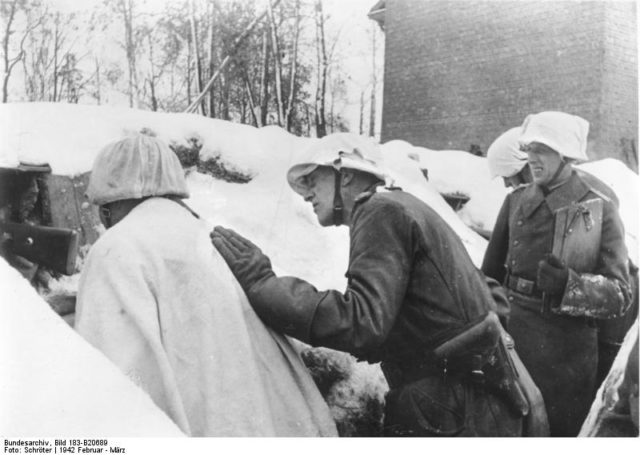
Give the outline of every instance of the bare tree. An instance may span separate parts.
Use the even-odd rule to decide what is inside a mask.
[[[216,81],[221,75],[224,70],[231,62],[233,54],[234,54],[239,46],[251,32],[256,25],[264,18],[268,11],[265,11],[256,17],[249,23],[241,34],[233,41],[227,54],[220,64],[217,70],[211,77],[196,99],[187,107],[186,112],[193,112],[201,100],[213,86]],[[273,7],[281,1],[279,0],[275,0]]]
[[[3,33],[3,39],[2,43],[3,55],[4,71],[2,95],[2,103],[8,102],[8,94],[9,80],[14,67],[18,63],[24,59],[25,54],[24,45],[27,38],[34,29],[40,25],[42,21],[42,17],[32,23],[27,25],[20,38],[17,55],[10,57],[11,37],[17,32],[14,28],[17,13],[21,10],[26,11],[29,6],[25,0],[12,0],[8,1],[4,1],[0,3],[0,12],[6,21],[5,27]]]
[[[156,68],[154,60],[154,40],[151,33],[147,33],[147,38],[149,53],[149,60],[150,66],[149,73],[145,81],[149,84],[151,111],[158,111],[158,100],[156,92],[156,87],[157,81],[160,76],[159,72]]]
[[[269,22],[269,27],[271,39],[271,47],[274,58],[275,87],[276,103],[277,122],[279,126],[283,126],[284,116],[284,112],[282,90],[282,57],[280,51],[277,25],[274,18],[271,0],[267,0],[267,14]]]
[[[298,64],[298,49],[300,29],[300,22],[301,18],[300,11],[300,0],[296,0],[295,5],[295,19],[292,55],[289,74],[289,86],[288,97],[284,114],[285,125],[288,131],[291,131],[293,109],[296,96],[296,84]]]
[[[138,108],[138,91],[139,89],[137,71],[136,52],[137,45],[135,36],[134,25],[134,15],[135,5],[134,0],[117,0],[116,9],[122,15],[125,31],[125,41],[124,45],[126,53],[129,74],[128,83],[129,106]]]
[[[208,64],[208,71],[207,78],[214,74],[215,67],[215,63],[217,56],[217,52],[218,46],[216,46],[215,37],[215,29],[216,27],[214,18],[216,13],[216,0],[210,0],[208,4],[208,16],[209,20],[208,39],[208,52],[207,56]],[[216,112],[214,92],[209,90],[208,97],[208,102],[209,116],[213,118]]]
[[[195,70],[195,77],[196,89],[198,93],[202,92],[202,59],[200,53],[200,48],[199,44],[197,23],[195,15],[195,11],[194,0],[189,0],[189,14],[191,29],[191,40],[193,47],[193,58]],[[203,98],[198,106],[201,114],[206,116],[206,108],[205,101]]]
[[[370,97],[370,108],[369,131],[369,136],[374,137],[375,135],[376,111],[376,103],[377,81],[376,51],[376,39],[377,27],[372,24],[372,85]]]
[[[266,126],[269,97],[269,61],[270,51],[268,35],[268,29],[266,26],[263,31],[262,40],[262,58],[261,73],[259,91],[259,99],[260,103],[259,110],[259,115],[260,123],[256,126]]]
[[[98,105],[100,105],[102,101],[101,94],[101,72],[100,63],[98,58],[94,58],[95,64],[95,87],[94,96],[96,100]]]
[[[67,97],[74,99],[80,96],[78,89],[82,88],[87,82],[79,68],[79,63],[87,54],[80,56],[74,51],[78,38],[70,40],[71,32],[77,30],[75,13],[67,14],[59,13],[49,14],[48,9],[33,6],[29,11],[28,18],[31,22],[41,21],[39,26],[33,29],[30,35],[23,61],[26,94],[30,101],[50,101],[57,102],[63,99],[63,87]],[[93,75],[87,79],[93,79]]]
[[[324,18],[322,0],[316,0],[315,7],[316,37],[317,73],[317,84],[315,102],[315,119],[316,133],[317,137],[324,137],[327,133],[325,111],[326,83],[327,79],[328,63],[325,40],[324,23]]]
[[[258,93],[254,90],[249,71],[246,64],[242,64],[242,72],[245,84],[245,89],[249,110],[250,108],[252,123],[257,127],[261,127],[266,125],[268,109],[269,95],[269,65],[271,52],[269,44],[270,38],[269,27],[265,26],[261,35],[261,48],[260,57]]]

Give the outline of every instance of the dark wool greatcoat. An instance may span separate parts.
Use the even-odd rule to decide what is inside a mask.
[[[533,293],[527,295],[508,288],[511,310],[508,329],[515,341],[517,351],[543,395],[547,409],[552,435],[563,436],[576,436],[593,400],[597,362],[597,332],[592,318],[610,318],[622,314],[630,304],[629,275],[623,225],[618,213],[616,196],[608,186],[589,174],[574,170],[569,180],[545,196],[538,185],[532,184],[517,189],[508,195],[501,209],[483,263],[482,272],[509,286],[508,275],[536,282],[538,263],[552,252],[554,229],[554,212],[573,203],[598,198],[603,200],[603,214],[601,240],[596,267],[586,273],[578,273],[570,269],[568,281],[563,295],[551,299],[551,311],[542,312],[543,300],[540,292],[535,287]]]
[[[247,293],[253,307],[266,323],[279,330],[315,346],[322,346],[348,352],[371,362],[381,362],[392,390],[387,399],[387,425],[408,428],[418,435],[520,435],[521,419],[514,417],[503,402],[458,379],[446,380],[441,370],[420,386],[396,383],[384,365],[393,365],[403,371],[424,360],[425,353],[476,323],[496,306],[482,273],[474,266],[458,236],[435,211],[410,194],[397,190],[388,192],[365,193],[357,199],[350,225],[350,255],[347,273],[348,285],[344,293],[334,290],[319,292],[311,284],[296,278],[271,276],[255,284]]]

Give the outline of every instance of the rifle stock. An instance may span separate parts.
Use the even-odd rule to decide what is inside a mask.
[[[55,271],[67,275],[74,274],[79,240],[78,233],[71,229],[40,226],[10,222],[0,222],[0,230],[3,246],[12,254],[21,256],[31,261],[50,268]]]

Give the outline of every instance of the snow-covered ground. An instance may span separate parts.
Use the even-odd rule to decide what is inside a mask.
[[[195,140],[202,145],[200,159],[217,158],[227,168],[252,176],[250,183],[229,183],[192,170],[186,178],[192,195],[186,202],[212,226],[219,224],[232,228],[251,239],[269,255],[278,274],[292,274],[308,280],[320,289],[332,288],[344,289],[348,252],[348,230],[343,227],[320,228],[310,206],[289,188],[285,178],[288,167],[305,160],[305,149],[314,139],[296,137],[277,127],[255,128],[191,114],[155,113],[122,108],[44,103],[0,104],[0,166],[14,166],[20,161],[33,164],[48,163],[54,174],[75,175],[89,171],[96,155],[104,145],[131,131],[150,130],[169,144],[188,146]],[[434,151],[397,140],[383,144],[382,151],[396,184],[420,198],[436,210],[459,235],[475,264],[480,265],[487,242],[467,226],[491,230],[506,191],[500,179],[491,181],[485,159],[461,151]],[[28,317],[20,307],[22,281],[4,270],[7,264],[1,264],[0,298],[3,324],[19,320],[25,331],[39,336],[23,337],[16,331],[3,331],[1,368],[4,378],[11,369],[19,369],[18,361],[29,362],[29,357],[16,357],[12,352],[24,349],[36,358],[49,355],[43,346],[49,338],[49,320],[38,315],[46,310],[44,302],[36,303],[36,296],[23,297],[33,300],[33,313]],[[637,261],[638,205],[638,176],[615,159],[582,165],[584,169],[595,174],[613,187],[621,200],[621,211],[626,228],[631,257]],[[379,370],[366,368],[365,378],[357,373],[359,385],[377,395],[382,395]],[[465,193],[471,199],[457,215],[439,193]],[[80,362],[79,353],[87,349],[78,338],[65,354],[67,362]],[[37,391],[41,386],[39,374],[31,377],[20,375],[25,390]],[[74,335],[67,327],[58,325],[56,331]],[[421,168],[429,169],[429,182],[424,179]],[[54,381],[63,382],[63,375],[53,375]],[[75,286],[76,280],[65,280],[66,286]],[[88,381],[93,379],[90,369],[85,374]],[[1,405],[4,409],[7,397],[3,394]],[[80,407],[84,394],[74,403]],[[40,395],[34,394],[31,400],[37,400]]]
[[[0,377],[0,434],[6,437],[120,436],[175,437],[184,435],[178,428],[152,401],[149,396],[131,382],[110,361],[72,330],[42,299],[24,278],[0,257]]]

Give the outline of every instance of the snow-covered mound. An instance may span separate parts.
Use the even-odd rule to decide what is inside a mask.
[[[6,437],[31,437],[108,436],[127,437],[138,436],[155,437],[184,435],[175,425],[151,400],[146,393],[132,383],[101,353],[87,343],[68,326],[44,301],[21,275],[0,258],[0,372],[0,434]]]
[[[629,256],[637,266],[639,252],[638,235],[640,231],[639,218],[639,212],[640,202],[639,198],[640,188],[640,177],[632,171],[619,160],[609,158],[582,164],[576,167],[594,175],[612,188],[619,200],[619,212],[625,227],[625,238]]]
[[[150,130],[167,143],[188,147],[194,140],[201,144],[200,159],[216,158],[227,168],[235,170],[251,177],[251,182],[242,184],[226,182],[193,171],[188,179],[192,194],[187,203],[213,224],[225,224],[250,238],[270,256],[278,272],[295,274],[310,281],[320,288],[342,288],[346,283],[344,277],[348,256],[348,231],[344,228],[320,228],[310,206],[289,188],[286,179],[286,172],[292,165],[305,160],[305,151],[314,139],[296,137],[277,127],[256,128],[192,114],[170,114],[100,106],[69,105],[57,103],[18,103],[0,105],[0,122],[5,126],[0,134],[0,162],[49,163],[54,174],[73,175],[89,171],[96,155],[103,146],[130,131]],[[417,162],[385,145],[383,152],[398,185],[413,193],[437,210],[460,236],[475,263],[479,265],[487,242],[462,223],[433,186],[425,181]]]
[[[384,148],[391,148],[401,150],[418,160],[420,168],[427,170],[429,181],[439,193],[444,194],[461,193],[471,198],[457,214],[466,225],[485,230],[492,230],[502,202],[508,193],[501,179],[491,179],[486,159],[463,151],[449,150],[432,150],[422,147],[415,147],[403,141],[396,140],[384,144]]]
[[[597,392],[596,397],[584,422],[578,436],[582,437],[609,436],[638,436],[638,337],[640,332],[637,319],[628,332],[617,354],[610,371]]]

